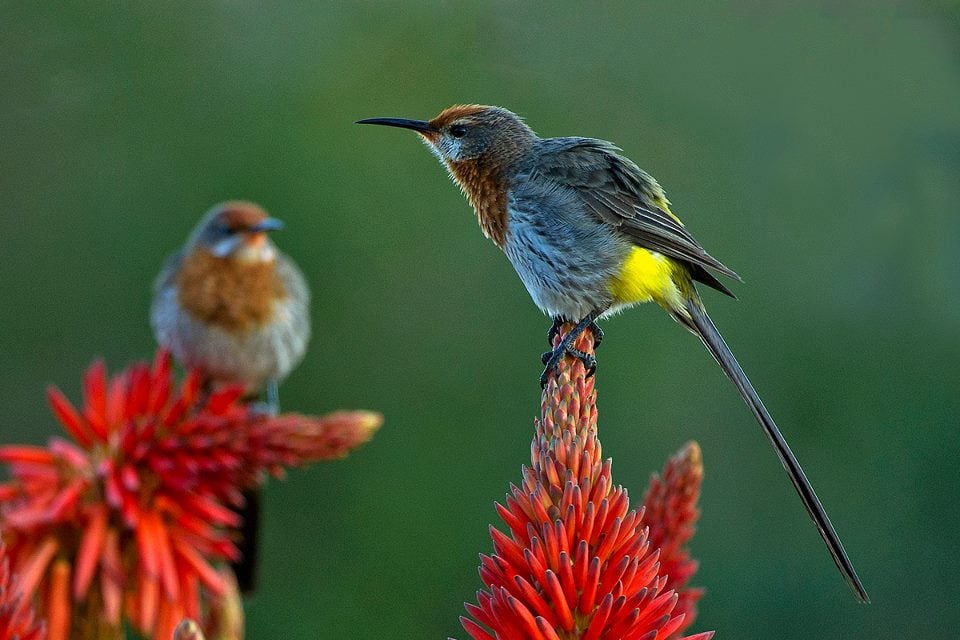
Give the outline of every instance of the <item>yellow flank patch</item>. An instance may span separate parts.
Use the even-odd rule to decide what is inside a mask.
[[[674,263],[670,258],[640,247],[634,247],[623,264],[618,274],[611,279],[609,287],[616,303],[631,304],[654,300],[660,303],[669,302],[680,293],[673,280]]]

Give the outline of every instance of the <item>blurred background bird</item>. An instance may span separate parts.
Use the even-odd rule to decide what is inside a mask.
[[[267,233],[283,228],[283,224],[254,203],[235,201],[218,204],[207,212],[192,232],[183,247],[168,257],[155,283],[150,319],[158,343],[170,351],[183,367],[204,372],[208,390],[222,384],[242,384],[251,403],[266,393],[266,403],[257,403],[258,408],[273,414],[279,411],[278,385],[304,357],[310,336],[309,291],[306,280],[294,262],[276,248]],[[243,518],[240,561],[234,567],[241,590],[249,593],[255,585],[259,500],[257,491],[248,491],[240,514]]]
[[[581,359],[592,370],[596,365],[594,358],[571,347],[578,336],[589,327],[598,341],[602,335],[594,320],[639,303],[654,301],[702,341],[735,386],[767,435],[840,571],[860,601],[870,600],[825,510],[780,431],[703,307],[695,281],[733,297],[732,292],[711,273],[739,279],[737,274],[707,253],[670,209],[665,193],[656,180],[620,153],[620,149],[608,141],[581,137],[541,138],[514,113],[498,106],[454,105],[428,121],[397,118],[371,118],[358,123],[407,128],[418,133],[443,164],[473,206],[483,233],[505,252],[537,306],[554,319],[550,344],[563,323],[576,323],[553,350],[545,354],[541,386],[566,353]]]
[[[277,250],[267,234],[283,227],[282,223],[253,203],[227,201],[209,210],[187,239],[185,246],[168,258],[155,284],[151,320],[157,341],[171,352],[184,367],[202,369],[213,383],[243,383],[252,398],[266,389],[270,408],[277,410],[276,387],[303,358],[310,337],[309,292],[305,279],[293,261]]]

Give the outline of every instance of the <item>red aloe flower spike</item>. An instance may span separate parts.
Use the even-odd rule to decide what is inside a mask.
[[[680,593],[676,611],[687,614],[687,622],[678,629],[677,633],[682,632],[696,616],[696,604],[703,594],[703,590],[699,588],[687,588],[686,584],[696,571],[699,563],[692,559],[686,545],[694,534],[699,512],[697,505],[703,476],[702,453],[696,442],[690,442],[666,463],[661,477],[654,473],[644,498],[651,543],[661,548],[661,568],[660,573],[668,577],[667,587]]]
[[[342,412],[323,417],[289,414],[266,417],[242,403],[240,387],[226,387],[206,396],[200,393],[200,374],[192,373],[177,387],[167,353],[159,352],[152,365],[136,364],[110,379],[102,362],[95,362],[84,375],[82,407],[77,408],[53,387],[48,392],[50,406],[72,441],[54,437],[48,447],[0,446],[0,462],[8,466],[11,480],[0,485],[0,532],[25,597],[36,599],[39,613],[49,620],[49,640],[71,637],[120,637],[125,621],[143,635],[169,639],[185,615],[202,620],[217,615],[230,622],[230,633],[242,633],[242,615],[232,576],[218,568],[239,556],[234,539],[240,520],[233,508],[240,504],[243,491],[262,483],[268,475],[281,475],[286,468],[343,456],[372,437],[382,420],[378,413]]]
[[[597,430],[595,379],[587,376],[582,362],[568,356],[549,377],[542,395],[542,413],[531,446],[531,467],[522,469],[522,484],[512,485],[504,503],[495,506],[509,533],[490,527],[494,554],[481,556],[480,576],[487,588],[477,594],[477,605],[465,605],[470,618],[461,617],[462,626],[474,640],[665,640],[693,622],[693,608],[678,609],[678,595],[660,566],[661,546],[669,545],[671,563],[692,532],[692,520],[685,520],[682,541],[673,540],[674,530],[661,528],[663,511],[675,508],[672,502],[657,512],[657,539],[646,527],[643,508],[630,511],[627,491],[611,482],[612,460],[602,460]],[[593,354],[593,337],[589,330],[575,342],[574,348]],[[708,640],[712,631],[692,638]],[[695,511],[695,494],[687,506]]]

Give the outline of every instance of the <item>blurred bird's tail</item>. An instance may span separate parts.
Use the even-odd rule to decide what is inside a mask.
[[[837,566],[859,601],[867,603],[869,598],[829,518],[808,479],[776,424],[765,407],[756,391],[705,310],[697,294],[694,290],[683,308],[671,311],[675,319],[699,337],[737,389],[744,401],[751,410],[775,449],[781,462],[830,552]]]

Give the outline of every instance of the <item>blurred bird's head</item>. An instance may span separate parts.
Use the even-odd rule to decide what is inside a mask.
[[[261,208],[252,202],[232,201],[216,205],[207,212],[192,233],[188,241],[188,247],[204,249],[217,258],[232,259],[248,263],[259,263],[272,262],[276,256],[276,249],[267,236],[268,232],[281,229],[284,225],[281,221],[271,217]]]
[[[501,107],[480,105],[456,105],[446,109],[429,121],[394,118],[376,118],[360,120],[358,124],[373,124],[411,129],[419,134],[437,156],[448,165],[473,162],[491,166],[505,166],[523,154],[538,137],[515,113]]]

